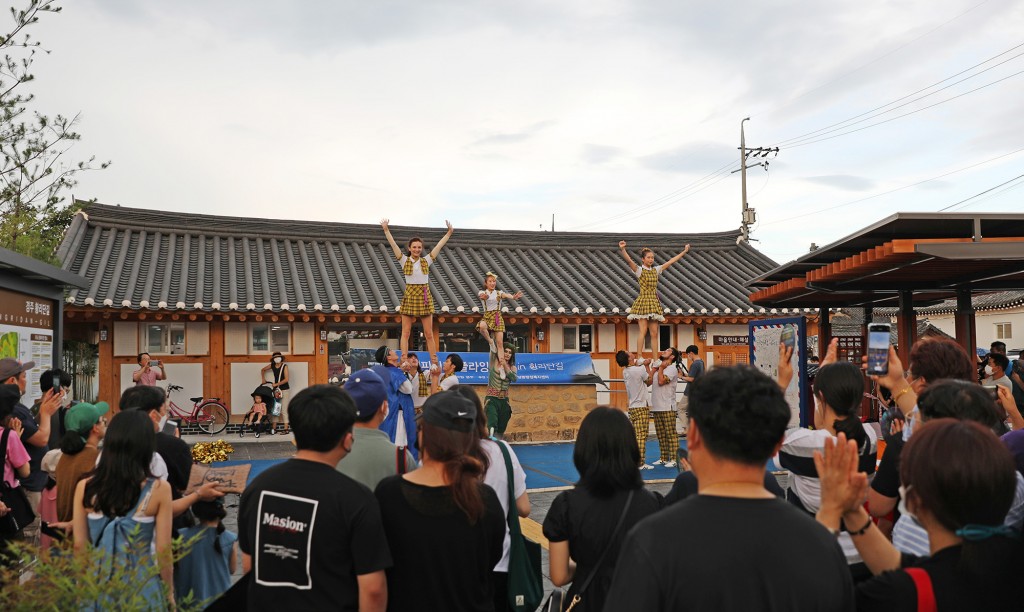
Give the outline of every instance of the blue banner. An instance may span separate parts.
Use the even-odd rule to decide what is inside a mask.
[[[595,372],[590,354],[584,353],[566,353],[562,354],[542,353],[520,353],[516,357],[517,384],[602,384],[603,382]],[[466,384],[487,384],[489,371],[489,353],[479,352],[457,352],[463,360],[463,370],[456,374],[460,382]],[[349,355],[349,363],[353,371],[376,364],[374,356],[375,351],[370,349],[352,349]],[[446,352],[438,352],[438,359],[442,364],[450,353]],[[425,371],[429,368],[429,362],[421,361],[421,369]],[[426,353],[419,350],[418,354],[425,357]]]

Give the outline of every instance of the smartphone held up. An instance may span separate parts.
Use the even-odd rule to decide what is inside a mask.
[[[867,366],[867,374],[877,376],[885,376],[888,372],[888,363],[890,340],[891,325],[884,323],[871,323],[868,327]]]

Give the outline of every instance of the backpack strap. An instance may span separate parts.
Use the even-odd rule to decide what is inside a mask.
[[[910,576],[914,583],[917,595],[917,612],[937,612],[937,604],[935,598],[932,582],[928,573],[924,569],[913,567],[903,570]]]
[[[400,475],[406,473],[406,459],[405,455],[406,451],[406,446],[397,446],[396,449],[396,473]]]

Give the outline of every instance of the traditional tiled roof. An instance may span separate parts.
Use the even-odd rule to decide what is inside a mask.
[[[241,218],[156,211],[86,203],[74,220],[57,252],[64,269],[87,277],[90,287],[71,290],[66,301],[79,306],[192,311],[351,312],[395,313],[401,301],[402,274],[379,225]],[[662,276],[658,289],[667,314],[745,314],[765,311],[749,302],[748,280],[763,275],[777,264],[744,242],[738,244],[738,231],[707,234],[614,234],[457,229],[431,270],[431,291],[440,312],[472,312],[480,307],[478,292],[485,270],[499,274],[499,287],[506,291],[524,291],[523,299],[503,302],[509,312],[625,315],[637,292],[637,282],[617,251],[618,240],[626,240],[634,254],[642,245],[653,248],[661,262],[691,243],[691,252]],[[444,229],[391,226],[398,243],[418,234],[429,248],[444,234]]]

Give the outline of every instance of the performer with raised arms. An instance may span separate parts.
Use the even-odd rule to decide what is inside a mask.
[[[503,351],[499,353],[497,347],[504,346],[503,337],[505,326],[501,311],[501,299],[513,299],[517,300],[524,295],[521,291],[511,294],[500,291],[496,288],[497,276],[494,272],[487,272],[485,276],[484,288],[478,294],[484,306],[484,317],[477,326],[480,333],[489,344],[491,353],[497,354],[499,377],[504,381],[508,366]],[[493,339],[489,332],[495,333]]]
[[[627,319],[637,321],[639,332],[637,348],[638,363],[643,356],[645,336],[650,333],[652,358],[659,353],[659,323],[665,320],[663,307],[657,294],[658,277],[663,271],[686,255],[690,249],[690,244],[685,245],[684,250],[661,265],[654,267],[654,252],[648,248],[641,249],[640,254],[642,265],[638,266],[632,259],[626,250],[627,242],[619,241],[619,247],[622,255],[639,281],[640,293],[632,305]]]
[[[389,219],[382,219],[381,226],[397,260],[402,268],[406,284],[403,298],[400,308],[402,327],[400,344],[401,358],[403,362],[407,359],[410,336],[415,319],[419,318],[423,328],[431,361],[431,369],[437,369],[438,338],[433,328],[434,303],[429,287],[429,269],[454,231],[452,224],[446,220],[447,232],[427,255],[423,255],[424,241],[418,237],[411,238],[407,243],[408,253],[404,255],[389,231]]]

